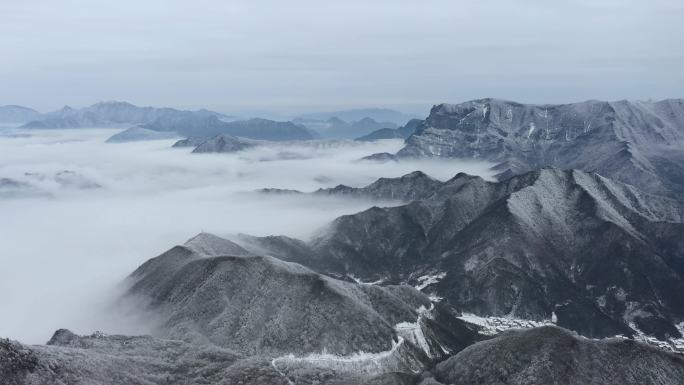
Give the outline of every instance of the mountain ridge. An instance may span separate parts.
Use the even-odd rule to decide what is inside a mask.
[[[397,157],[446,157],[483,159],[497,163],[502,178],[545,167],[575,168],[590,172],[596,172],[621,181],[634,184],[649,192],[672,195],[684,191],[684,152],[681,147],[684,142],[684,99],[667,99],[656,102],[636,102],[622,101],[614,102],[592,101],[556,105],[550,104],[534,105],[489,98],[473,100],[458,104],[440,104],[432,107],[430,114],[406,140],[405,147],[397,153]]]
[[[422,289],[440,297],[462,311],[494,316],[512,316],[531,319],[550,319],[554,312],[560,325],[589,336],[632,335],[638,329],[662,339],[680,336],[674,324],[682,321],[684,305],[674,294],[684,289],[684,202],[643,192],[633,187],[598,175],[575,170],[541,169],[493,183],[463,173],[425,189],[423,196],[405,197],[408,203],[391,207],[375,207],[359,213],[339,217],[305,245],[292,249],[274,239],[260,246],[287,254],[306,255],[308,265],[319,271],[352,276],[367,282],[381,280],[386,283],[409,282],[417,286],[421,277],[434,277]],[[331,189],[347,195],[366,191],[361,189]],[[261,244],[257,238],[250,240],[251,244]],[[400,177],[393,182],[402,185]]]

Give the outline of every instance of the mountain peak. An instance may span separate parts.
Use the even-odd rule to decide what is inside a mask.
[[[128,102],[124,101],[108,100],[109,101],[105,101],[97,102],[90,107],[109,106],[119,106],[132,107],[136,107],[136,106]]]
[[[184,246],[197,253],[207,256],[219,256],[234,255],[239,256],[250,255],[251,253],[235,243],[228,240],[206,232],[202,232],[185,242]]]

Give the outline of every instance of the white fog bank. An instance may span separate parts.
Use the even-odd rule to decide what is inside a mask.
[[[31,343],[45,343],[57,328],[68,328],[78,333],[107,332],[124,332],[92,313],[96,303],[107,301],[113,287],[143,262],[203,231],[224,235],[243,233],[258,235],[283,234],[306,239],[311,233],[339,215],[354,213],[372,206],[373,202],[327,197],[295,196],[270,196],[252,193],[255,189],[270,187],[310,191],[339,184],[363,186],[381,177],[396,177],[418,169],[443,181],[462,171],[491,178],[490,164],[442,160],[378,163],[356,161],[375,152],[396,152],[403,144],[398,140],[369,143],[340,142],[263,147],[236,154],[190,154],[191,149],[173,149],[171,140],[106,145],[105,139],[117,131],[106,129],[36,131],[0,130],[0,180],[7,178],[32,186],[26,197],[0,195],[0,336]]]

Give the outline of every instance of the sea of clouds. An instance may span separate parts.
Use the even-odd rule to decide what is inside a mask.
[[[102,316],[97,310],[112,299],[117,284],[143,262],[203,231],[225,236],[238,233],[258,235],[281,234],[305,239],[337,216],[357,212],[375,205],[389,205],[398,203],[334,197],[273,195],[257,194],[254,190],[268,187],[310,191],[339,184],[363,186],[381,177],[397,177],[418,169],[443,181],[462,171],[491,178],[490,163],[453,160],[431,160],[378,163],[358,160],[364,156],[379,152],[396,152],[403,144],[399,139],[368,143],[341,141],[273,144],[233,154],[191,154],[191,148],[171,148],[173,140],[109,144],[103,142],[119,130],[103,129],[41,130],[5,129],[0,129],[0,177],[21,183],[9,193],[0,193],[0,335],[29,343],[44,343],[57,328],[67,328],[86,335],[95,331],[132,333],[131,327]]]

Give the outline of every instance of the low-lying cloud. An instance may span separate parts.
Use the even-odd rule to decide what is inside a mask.
[[[91,129],[87,130],[13,131],[0,136],[0,177],[27,184],[40,193],[24,197],[0,197],[0,263],[2,274],[0,281],[0,336],[32,343],[44,343],[56,329],[66,327],[78,333],[131,331],[97,316],[97,305],[108,302],[116,284],[143,262],[202,231],[223,235],[246,233],[257,235],[282,234],[306,239],[316,230],[338,216],[360,211],[378,203],[355,199],[314,196],[276,196],[252,193],[255,189],[270,187],[310,191],[339,184],[363,186],[378,178],[399,176],[415,170],[421,170],[439,179],[446,179],[462,171],[491,178],[490,164],[458,161],[433,160],[379,163],[357,161],[362,157],[377,152],[396,152],[403,144],[397,140],[368,143],[342,141],[270,145],[235,154],[191,154],[189,149],[171,149],[172,140],[105,145],[104,140],[118,130]],[[79,183],[64,182],[58,175],[68,169],[67,180],[75,178]]]

